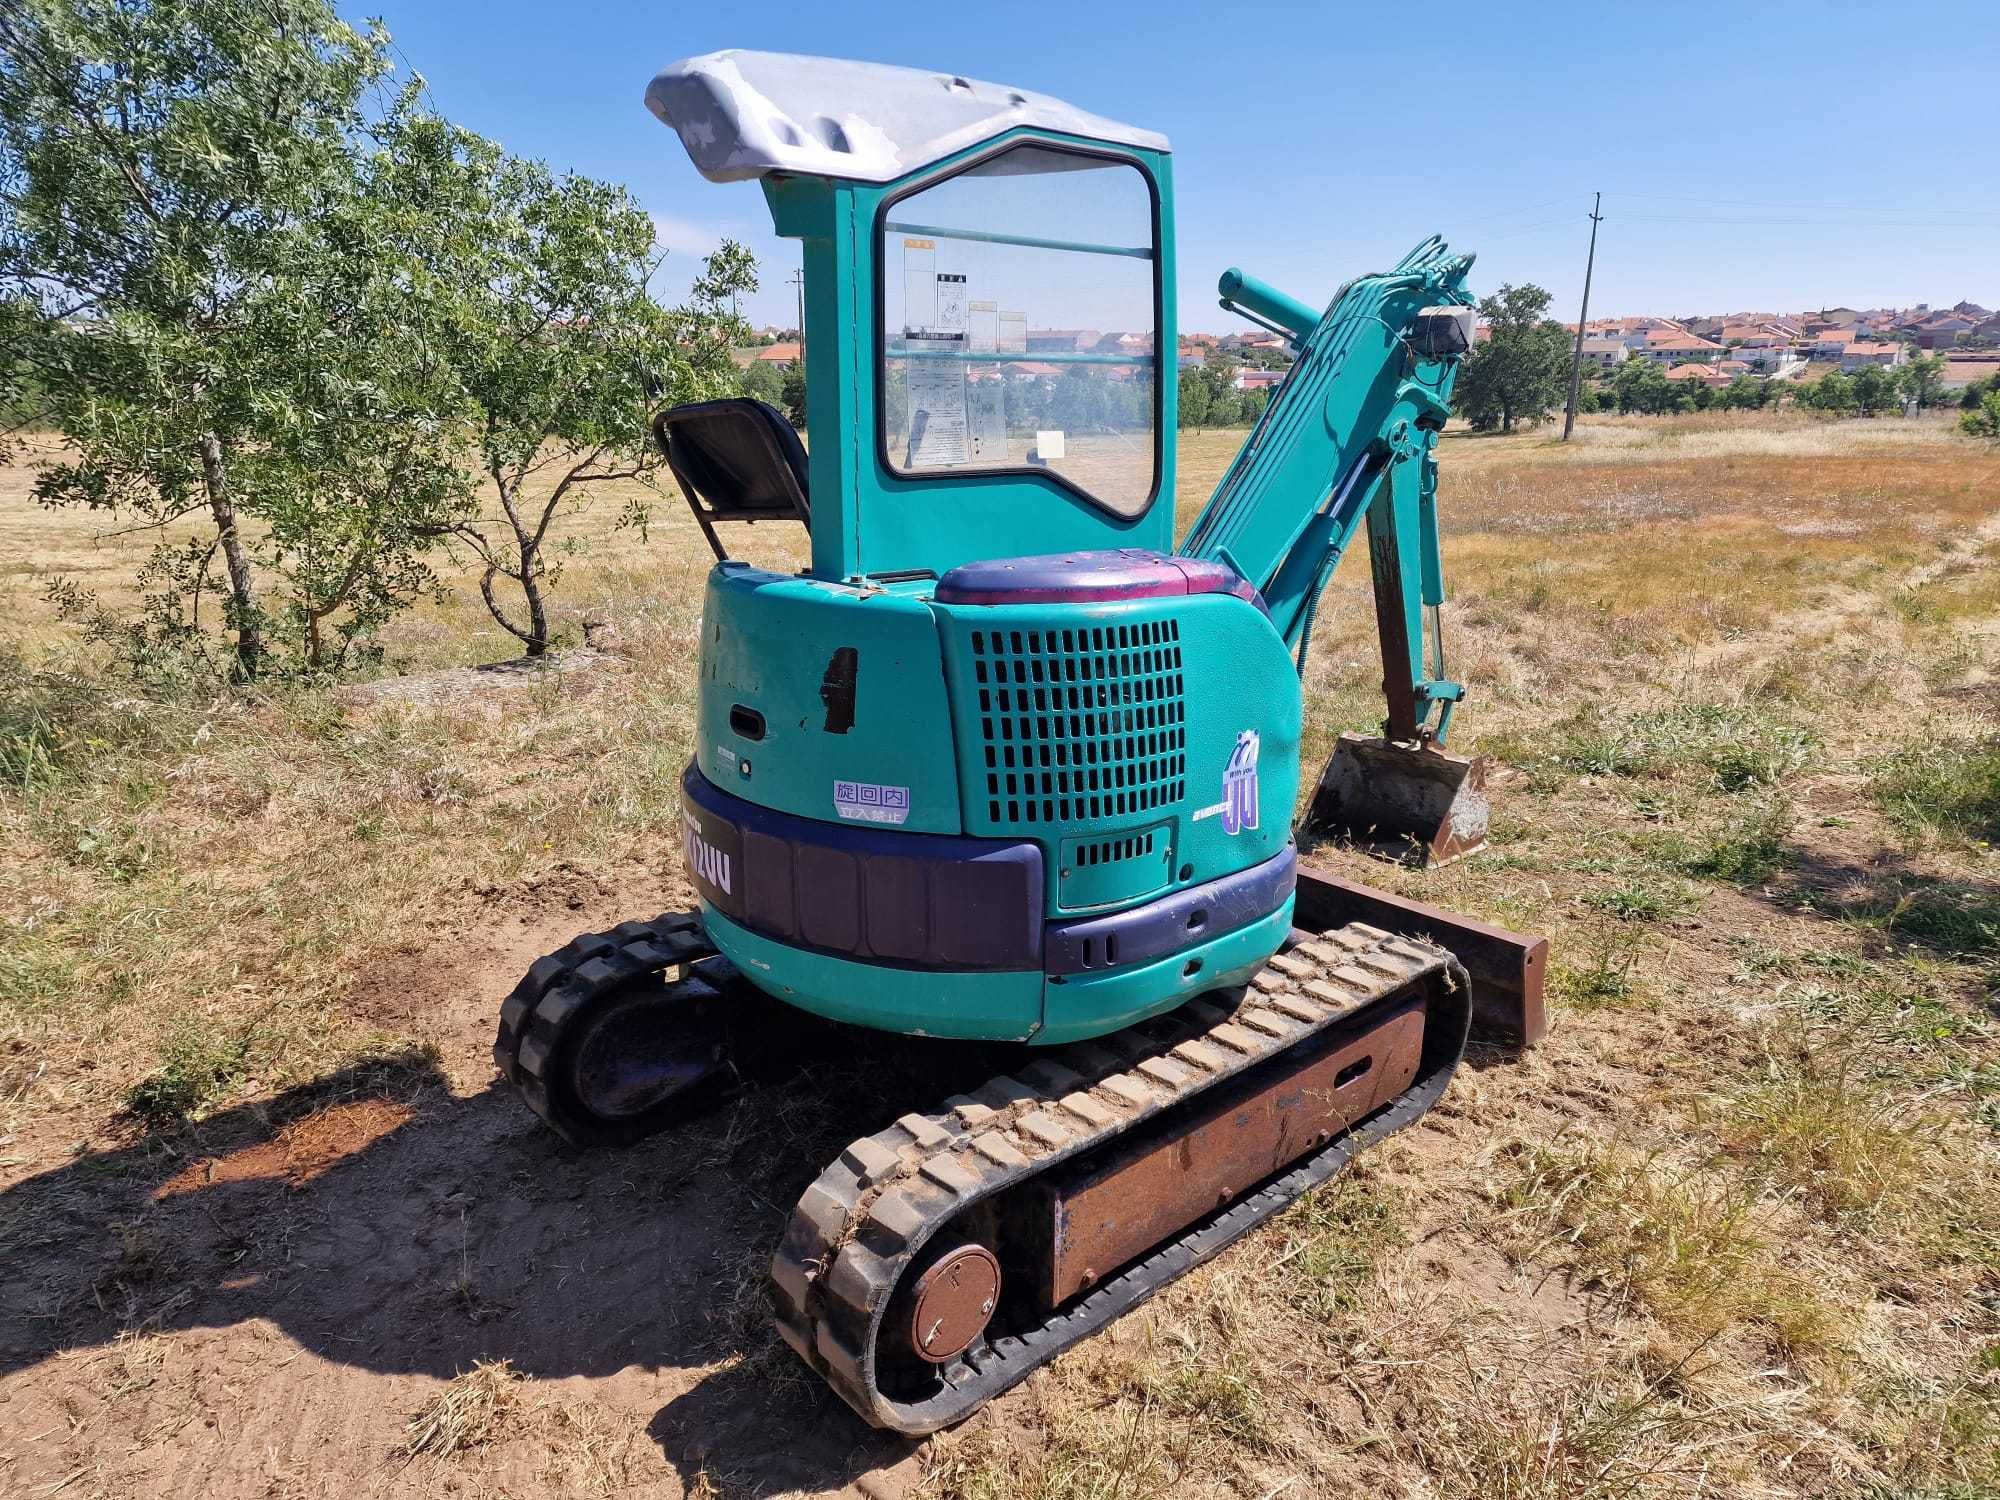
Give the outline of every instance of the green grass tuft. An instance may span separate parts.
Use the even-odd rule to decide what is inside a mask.
[[[1584,897],[1585,904],[1625,922],[1644,923],[1660,922],[1682,914],[1698,903],[1698,897],[1680,885],[1634,877],[1613,888],[1592,892]]]
[[[1974,955],[2000,951],[2000,897],[1983,888],[1952,882],[1927,882],[1906,891],[1885,914],[1885,925],[1893,933],[1952,955]]]
[[[1875,764],[1871,789],[1878,804],[1902,834],[1913,842],[1934,841],[1949,844],[1985,844],[2000,839],[2000,741],[1922,737]]]
[[[1559,960],[1551,977],[1558,997],[1580,1012],[1624,1006],[1639,998],[1642,988],[1633,975],[1639,955],[1633,951],[1601,946],[1593,951],[1587,962],[1580,965]]]
[[[1398,1201],[1389,1189],[1358,1173],[1351,1173],[1301,1199],[1279,1220],[1286,1247],[1280,1257],[1287,1267],[1283,1277],[1295,1306],[1321,1321],[1351,1310],[1373,1275],[1384,1250],[1404,1243]]]
[[[253,1031],[247,1029],[236,1036],[225,1036],[199,1018],[185,1015],[175,1024],[162,1047],[160,1067],[127,1090],[124,1103],[128,1113],[152,1129],[167,1129],[186,1123],[243,1076]]]
[[[1683,867],[1687,874],[1745,885],[1759,885],[1793,863],[1794,856],[1788,839],[1795,819],[1790,805],[1780,800],[1710,834]]]

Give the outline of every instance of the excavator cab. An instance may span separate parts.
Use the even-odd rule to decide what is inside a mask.
[[[961,562],[1112,547],[1172,551],[1176,401],[1171,159],[1163,136],[1089,115],[1049,98],[957,77],[858,63],[731,51],[691,60],[664,71],[646,92],[649,108],[677,131],[698,169],[715,181],[757,180],[779,233],[803,242],[805,345],[813,577],[833,583],[947,572]]]
[[[754,503],[716,506],[682,461],[672,465],[718,558],[726,556],[713,521],[813,511],[811,576],[840,584],[942,577],[960,563],[1129,549],[1173,555],[1177,383],[1172,161],[1166,139],[1015,88],[877,65],[739,52],[694,59],[663,72],[647,92],[648,107],[676,129],[697,167],[716,181],[758,180],[780,233],[803,241],[810,479],[795,488],[766,482]],[[1433,464],[1427,444],[1445,409],[1435,390],[1391,418],[1395,384],[1356,371],[1413,373],[1442,388],[1471,339],[1463,268],[1434,243],[1414,293],[1452,299],[1427,313],[1400,287],[1385,308],[1355,309],[1340,323],[1233,270],[1222,279],[1222,307],[1284,336],[1313,378],[1309,392],[1280,391],[1180,550],[1277,599],[1281,637],[1302,663],[1315,601],[1359,522],[1367,527],[1390,712],[1380,737],[1343,736],[1317,784],[1305,825],[1392,857],[1437,864],[1484,846],[1483,766],[1443,750],[1457,688],[1443,673]],[[737,418],[770,473],[783,476],[761,422]],[[1324,402],[1337,364],[1342,403],[1302,422],[1300,408]],[[661,433],[670,458],[694,446]],[[1329,525],[1328,500],[1347,503]]]

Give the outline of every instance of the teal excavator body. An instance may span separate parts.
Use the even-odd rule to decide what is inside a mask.
[[[866,65],[726,52],[669,68],[647,97],[711,179],[760,181],[778,232],[803,242],[808,444],[754,402],[711,403],[662,415],[660,440],[717,554],[702,613],[696,754],[684,777],[684,850],[711,941],[764,992],[830,1018],[906,1033],[1057,1044],[1106,1033],[1248,976],[1279,948],[1292,924],[1303,661],[1316,603],[1358,530],[1367,528],[1388,699],[1387,751],[1435,764],[1459,691],[1423,628],[1441,600],[1433,447],[1471,331],[1466,258],[1429,239],[1390,271],[1350,281],[1321,313],[1233,271],[1222,277],[1223,305],[1280,335],[1297,358],[1182,543],[1174,546],[1177,355],[1172,165],[1166,140],[1030,94]],[[810,528],[811,566],[784,574],[726,558],[716,523],[789,514]],[[868,121],[832,101],[868,98]]]

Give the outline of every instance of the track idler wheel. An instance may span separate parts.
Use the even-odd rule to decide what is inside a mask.
[[[628,1145],[677,1123],[711,1103],[733,1080],[726,998],[727,970],[692,917],[674,916],[582,937],[534,965],[504,1005],[494,1056],[531,1109],[574,1146]]]
[[[882,1353],[895,1363],[945,1364],[964,1352],[982,1335],[999,1304],[1002,1281],[1000,1262],[992,1250],[977,1242],[961,1241],[928,1255],[929,1264],[898,1288],[884,1324]]]

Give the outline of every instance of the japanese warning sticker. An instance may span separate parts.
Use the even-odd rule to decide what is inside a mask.
[[[935,334],[944,337],[963,339],[967,332],[968,318],[967,293],[967,276],[960,274],[939,272],[936,276],[935,301],[936,305]]]
[[[939,340],[911,338],[907,342],[912,355],[907,378],[910,408],[906,464],[912,468],[965,464],[969,458],[965,360],[935,356],[959,352],[956,345]]]
[[[834,802],[837,815],[844,820],[900,825],[907,821],[909,813],[909,787],[836,780],[834,784]]]
[[[1233,836],[1247,830],[1256,830],[1259,822],[1259,804],[1257,771],[1260,737],[1256,730],[1247,730],[1240,733],[1223,776],[1223,800],[1221,813],[1225,832]]]

